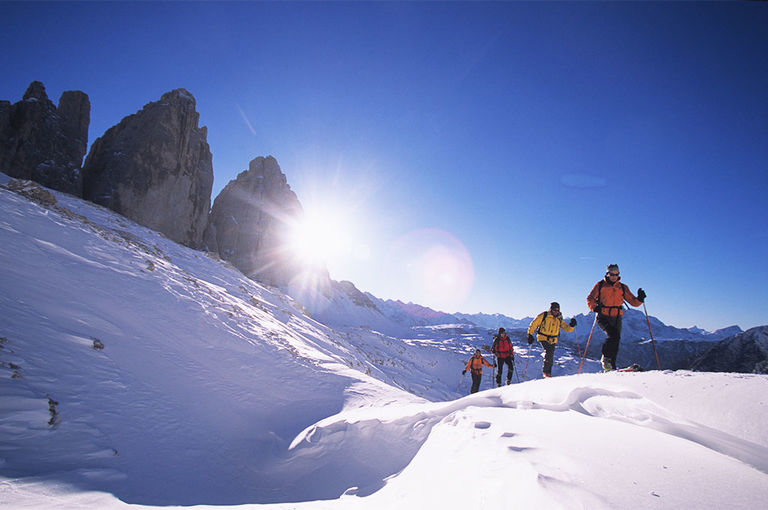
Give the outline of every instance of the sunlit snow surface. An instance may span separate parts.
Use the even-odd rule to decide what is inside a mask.
[[[446,328],[422,328],[416,337],[400,340],[371,329],[345,328],[334,331],[305,315],[302,307],[280,292],[249,281],[225,263],[177,245],[102,208],[57,193],[58,208],[45,208],[0,188],[0,471],[0,506],[11,508],[143,508],[182,505],[242,505],[261,508],[756,508],[768,499],[768,380],[767,376],[678,372],[584,374],[521,382],[490,390],[488,372],[481,392],[467,397],[468,377],[460,374],[470,350],[488,339],[463,336]],[[527,358],[531,374],[540,368],[539,353],[517,345],[519,370]],[[579,360],[565,360],[565,374]]]

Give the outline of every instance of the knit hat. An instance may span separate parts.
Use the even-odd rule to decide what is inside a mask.
[[[558,302],[552,302],[550,305],[550,309],[551,309],[555,308],[559,310],[560,308],[560,306]]]
[[[498,331],[499,336],[500,335],[506,333],[506,332],[505,328],[501,327],[500,327]]]
[[[614,272],[619,273],[619,266],[616,264],[609,264],[607,267],[606,272]]]

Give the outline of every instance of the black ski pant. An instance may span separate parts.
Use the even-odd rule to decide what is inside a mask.
[[[545,341],[539,341],[540,344],[545,351],[545,357],[542,371],[544,374],[551,375],[552,365],[553,367],[554,353],[556,344]]]
[[[475,373],[471,373],[472,380],[472,384],[470,392],[471,394],[474,393],[478,392],[481,384],[482,378],[482,372],[476,374]]]
[[[506,364],[508,368],[506,382],[507,380],[508,385],[511,381],[514,369],[514,357],[510,356],[503,358],[497,356],[497,366],[496,381],[497,385],[501,385],[502,377],[502,373],[504,365]]]
[[[602,330],[606,333],[607,337],[602,346],[602,354],[605,359],[609,361],[614,369],[616,368],[616,363],[622,327],[622,315],[612,316],[608,316],[599,314],[597,318],[597,323]]]

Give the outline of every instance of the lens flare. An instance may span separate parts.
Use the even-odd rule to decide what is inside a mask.
[[[427,306],[439,308],[444,311],[457,309],[468,297],[474,282],[474,269],[471,256],[462,242],[449,233],[436,229],[420,229],[406,234],[393,243],[390,255],[400,273],[397,277],[407,282],[407,293],[414,302]]]

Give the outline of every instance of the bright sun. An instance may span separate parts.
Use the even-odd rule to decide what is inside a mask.
[[[290,236],[290,244],[292,252],[302,264],[309,267],[326,266],[333,263],[346,256],[352,251],[353,241],[353,235],[350,222],[346,216],[338,212],[329,210],[307,213],[304,219],[293,226]]]

